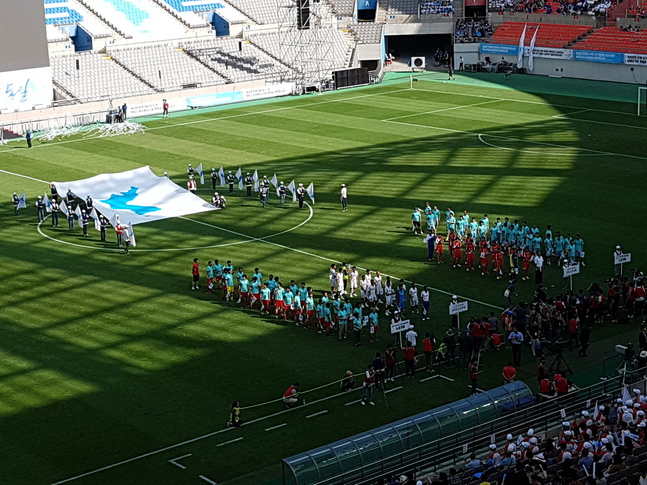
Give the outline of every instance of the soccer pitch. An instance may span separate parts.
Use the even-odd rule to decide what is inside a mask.
[[[345,262],[432,287],[431,321],[411,317],[420,337],[430,330],[440,339],[449,325],[448,296],[454,292],[470,302],[465,319],[499,310],[504,304],[505,281],[452,268],[447,251],[444,265],[428,262],[423,238],[411,235],[410,213],[426,203],[473,215],[516,219],[585,238],[588,263],[573,285],[582,289],[611,275],[615,244],[632,253],[632,267],[641,268],[647,254],[643,243],[646,119],[635,117],[634,87],[625,102],[611,99],[618,85],[563,81],[581,92],[559,96],[560,80],[543,80],[547,92],[524,92],[538,81],[519,75],[503,87],[496,76],[459,76],[455,84],[440,74],[420,77],[411,90],[407,76],[373,87],[195,112],[189,115],[144,120],[148,133],[110,138],[70,138],[37,144],[31,150],[13,145],[0,147],[0,231],[0,482],[15,484],[102,484],[281,483],[279,462],[282,458],[469,395],[467,371],[444,371],[453,381],[401,379],[388,396],[377,393],[375,407],[357,406],[358,392],[341,397],[335,382],[349,369],[359,374],[389,340],[387,317],[381,316],[381,341],[371,344],[366,334],[361,347],[224,303],[216,296],[191,290],[191,259],[231,261],[252,274],[253,268],[314,287],[316,296],[329,289],[328,268],[332,262]],[[178,185],[185,186],[188,164],[253,172],[316,187],[316,202],[300,212],[292,202],[281,208],[273,192],[267,209],[237,189],[226,209],[137,226],[137,248],[127,257],[116,248],[114,232],[109,232],[109,244],[103,244],[93,229],[89,238],[37,221],[34,199],[49,190],[42,181],[77,179],[149,165],[160,176],[165,170]],[[590,361],[568,355],[578,385],[594,383],[604,358],[613,354],[613,344],[637,339],[636,324],[621,329],[608,322],[594,329]],[[287,412],[280,401],[243,410],[244,427],[235,430],[225,427],[231,402],[238,399],[244,408],[276,400],[294,380],[301,382],[308,404]],[[510,355],[505,351],[485,354],[480,388],[501,386],[500,370]],[[552,296],[562,287],[561,271],[553,266],[544,275]],[[14,217],[10,194],[27,192],[29,206]],[[535,363],[527,351],[521,375],[533,386]],[[338,191],[342,182],[348,186],[349,210],[342,213]],[[531,301],[534,284],[519,281],[520,299]],[[204,185],[197,194],[209,200],[212,187]]]

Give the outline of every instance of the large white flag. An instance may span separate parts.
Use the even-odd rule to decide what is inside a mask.
[[[259,171],[255,170],[252,179],[253,177],[254,185],[254,191],[257,192],[259,191],[259,179],[258,172]]]
[[[67,213],[68,211],[66,202],[63,200],[60,201],[59,207],[60,211],[67,216]]]
[[[80,220],[82,216],[82,213],[80,208],[79,205],[77,205],[75,211],[74,211],[78,219]]]
[[[44,194],[43,201],[45,208],[45,209],[47,212],[51,212],[51,203],[47,195],[48,194]]]
[[[26,198],[26,194],[24,191],[19,198],[19,200],[17,208],[19,209],[23,208],[27,208]]]
[[[204,174],[203,165],[201,162],[196,168],[196,170],[200,177],[200,181],[201,185],[204,185]]]
[[[313,204],[315,203],[315,195],[313,182],[311,182],[308,187],[307,186],[306,192],[311,200],[312,200]]]
[[[95,230],[100,231],[101,231],[101,224],[99,219],[98,218],[94,218],[94,224]]]
[[[102,174],[86,179],[67,182],[54,182],[61,192],[65,194],[69,188],[74,193],[86,193],[91,195],[98,210],[112,222],[116,215],[120,215],[121,220],[129,220],[136,224],[214,210],[213,206],[204,200],[176,184],[168,178],[155,176],[148,165],[140,168],[124,172],[109,174]]]
[[[537,26],[533,35],[532,39],[531,39],[529,56],[528,61],[528,72],[532,72],[534,68],[534,55],[533,51],[534,51],[535,44],[539,29],[539,26]]]
[[[93,207],[91,212],[89,216],[93,219],[95,220],[98,219],[98,214],[95,208]]]
[[[271,183],[276,187],[278,187],[278,181],[276,173],[275,172],[273,176],[270,180]]]
[[[132,247],[136,247],[137,246],[136,241],[134,230],[134,227],[132,223],[129,223],[127,231],[128,230],[129,232],[131,241],[131,245]]]
[[[525,24],[519,41],[518,54],[517,66],[520,70],[523,66],[523,58],[525,39],[527,24]]]
[[[240,166],[235,175],[238,181],[238,186],[239,190],[243,190],[244,186],[243,176],[242,175],[242,171]]]
[[[287,185],[287,189],[290,190],[291,194],[293,194],[295,197],[296,193],[295,192],[296,188],[294,180],[293,180]]]
[[[226,182],[225,173],[223,167],[221,166],[218,172],[218,175],[220,180],[220,184],[223,188],[226,184]]]

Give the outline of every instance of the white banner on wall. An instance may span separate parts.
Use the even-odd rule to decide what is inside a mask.
[[[50,106],[52,101],[53,93],[51,67],[42,67],[40,68],[27,69],[16,71],[0,72],[0,112],[12,111],[23,111],[44,108]]]
[[[647,64],[647,55],[637,54],[624,54],[624,64],[631,65],[639,65],[646,66]]]
[[[542,47],[535,47],[533,50],[533,57],[538,58],[545,58],[567,60],[573,60],[573,51],[570,49],[550,48]],[[530,47],[525,47],[525,56],[530,56]]]
[[[160,115],[163,113],[163,100],[166,99],[169,105],[169,112],[186,110],[186,98],[165,98],[161,94],[159,100],[153,102],[132,104],[128,104],[127,114],[129,118],[139,117],[143,116]]]
[[[295,84],[291,83],[282,83],[284,84],[270,85],[254,88],[243,89],[235,91],[230,91],[192,97],[186,98],[186,107],[192,108],[196,108],[214,106],[246,101],[283,96],[292,94],[295,88]]]

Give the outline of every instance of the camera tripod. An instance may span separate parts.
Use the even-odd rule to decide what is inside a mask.
[[[555,355],[555,357],[549,368],[549,372],[554,372],[561,373],[561,366],[563,365],[568,372],[569,372],[572,376],[573,372],[568,363],[563,355],[562,350],[558,349]]]

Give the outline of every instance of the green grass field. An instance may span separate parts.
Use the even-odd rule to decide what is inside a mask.
[[[635,104],[614,100],[614,86],[586,84],[573,96],[558,96],[559,81],[545,79],[546,92],[524,92],[524,84],[538,81],[517,76],[512,85],[498,86],[498,77],[462,77],[454,84],[429,76],[410,86],[406,78],[363,89],[210,110],[146,121],[147,134],[99,139],[73,138],[37,144],[31,151],[14,144],[0,148],[0,308],[0,482],[10,484],[201,484],[207,479],[220,484],[281,484],[281,458],[468,396],[466,371],[446,371],[455,382],[409,380],[387,398],[376,394],[377,407],[344,406],[358,395],[336,397],[337,387],[331,386],[305,394],[309,405],[287,412],[279,402],[243,411],[248,426],[232,431],[225,427],[230,403],[237,398],[245,407],[277,399],[295,379],[308,391],[339,379],[348,368],[360,373],[390,338],[384,332],[379,342],[358,347],[219,302],[220,298],[190,290],[191,258],[232,260],[234,265],[305,282],[319,293],[328,287],[327,272],[330,263],[344,261],[433,287],[431,323],[413,319],[420,334],[431,329],[439,336],[448,328],[448,292],[471,300],[468,315],[478,316],[504,304],[504,284],[492,278],[426,262],[426,244],[410,233],[410,211],[426,202],[481,216],[516,218],[572,234],[581,233],[586,242],[587,266],[574,282],[580,288],[611,275],[613,247],[621,243],[639,268],[645,262],[643,189],[647,174],[643,141],[647,120],[635,117]],[[166,171],[183,187],[187,163],[207,167],[252,171],[315,186],[317,200],[311,211],[279,206],[274,196],[267,211],[240,192],[228,198],[228,209],[137,226],[138,249],[128,257],[99,241],[97,232],[89,238],[44,224],[39,231],[33,201],[48,188],[37,180],[73,180],[150,165],[158,175]],[[567,355],[580,385],[593,383],[601,372],[602,359],[613,354],[613,344],[636,339],[637,329],[604,325],[594,329],[593,357],[586,361]],[[486,354],[480,388],[500,386],[500,370],[508,354]],[[27,192],[30,207],[14,217],[10,197],[13,192]],[[349,212],[340,212],[339,184],[349,185]],[[527,352],[522,374],[533,385],[535,365]],[[548,267],[545,282],[561,287],[561,272]],[[534,286],[528,281],[519,285],[520,298],[530,300]],[[182,468],[167,461],[182,456]],[[198,194],[209,199],[210,189],[205,186]]]

